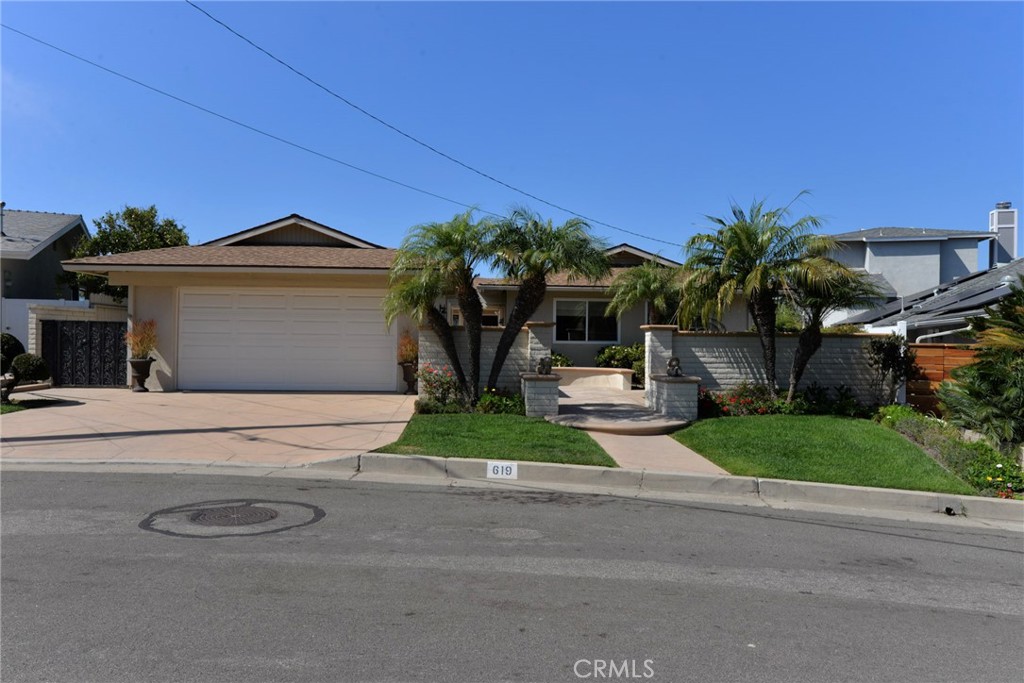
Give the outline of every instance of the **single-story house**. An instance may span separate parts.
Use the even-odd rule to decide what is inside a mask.
[[[404,388],[397,363],[397,341],[403,331],[414,329],[409,320],[400,320],[395,328],[387,329],[381,306],[395,250],[383,247],[295,214],[199,245],[166,248],[65,261],[66,270],[105,275],[113,285],[127,285],[129,320],[155,319],[159,338],[149,388],[161,390],[217,390],[394,391]]]
[[[606,314],[606,308],[611,298],[606,292],[616,276],[623,271],[650,261],[669,267],[680,267],[680,263],[624,243],[605,250],[611,267],[611,273],[597,282],[582,280],[570,281],[565,275],[557,274],[549,278],[546,297],[533,317],[536,322],[555,322],[552,351],[567,356],[578,366],[593,366],[598,352],[608,345],[644,343],[644,332],[639,328],[650,321],[647,305],[635,307],[618,318]],[[506,311],[511,310],[518,286],[513,282],[498,278],[477,278],[476,285],[484,301],[486,324],[502,325]],[[746,331],[752,323],[744,307],[736,307],[725,316],[722,324],[728,331]],[[449,318],[458,323],[458,311],[449,301]]]
[[[11,333],[28,348],[29,343],[28,322],[28,306],[39,303],[87,308],[88,302],[78,302],[78,293],[67,284],[59,281],[59,276],[63,274],[62,261],[71,257],[76,243],[89,232],[81,215],[35,211],[12,210],[0,207],[0,295],[3,332]]]

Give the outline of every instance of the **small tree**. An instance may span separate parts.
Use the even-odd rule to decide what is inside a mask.
[[[675,268],[667,267],[648,260],[640,266],[628,268],[620,272],[606,291],[612,298],[606,309],[607,314],[621,317],[623,313],[639,305],[648,303],[649,324],[665,324],[671,321],[681,301],[681,292],[680,271]]]
[[[849,308],[869,303],[879,296],[879,291],[866,277],[838,263],[833,261],[821,279],[797,282],[795,287],[787,292],[788,299],[799,313],[802,325],[799,331],[796,348],[790,372],[787,402],[793,402],[799,384],[810,360],[823,344],[822,328],[824,319],[829,313],[844,308]]]
[[[50,370],[44,359],[34,354],[22,353],[14,358],[9,367],[4,369],[4,375],[9,373],[13,376],[13,380],[9,382],[5,381],[0,392],[0,402],[9,403],[9,396],[14,387],[21,383],[28,382],[41,382],[50,378]],[[7,361],[3,360],[5,366]]]
[[[804,216],[791,223],[787,220],[791,206],[766,210],[763,200],[754,202],[747,212],[733,203],[731,219],[705,216],[717,226],[716,232],[695,235],[687,243],[688,258],[683,267],[686,273],[683,280],[683,303],[680,309],[681,322],[686,325],[699,318],[706,325],[712,318],[721,317],[739,295],[744,298],[758,333],[762,351],[766,383],[773,399],[779,394],[776,373],[776,327],[777,309],[785,290],[793,288],[796,283],[821,281],[832,266],[820,255],[835,247],[835,239],[810,233],[822,224],[816,216]]]
[[[543,301],[547,291],[547,278],[554,273],[565,273],[570,280],[583,279],[595,282],[611,270],[602,243],[589,234],[589,223],[574,217],[558,227],[526,208],[515,208],[507,219],[498,223],[492,244],[493,264],[509,280],[518,283],[519,287],[511,310],[506,317],[506,325],[496,347],[492,366],[487,382],[487,388],[495,388],[501,370],[516,339],[524,324],[532,317]]]
[[[879,403],[886,405],[894,403],[898,387],[911,376],[915,366],[915,355],[905,337],[893,333],[886,336],[869,339],[865,343],[869,364],[873,371],[873,382]]]
[[[938,391],[943,409],[949,420],[958,425],[978,432],[986,436],[1003,452],[1010,453],[1024,445],[1024,274],[1011,289],[1011,293],[996,305],[985,309],[987,316],[969,319],[978,343],[974,362],[953,371],[952,375],[955,382],[943,382]]]
[[[169,247],[188,245],[188,236],[184,228],[171,218],[159,218],[155,205],[145,208],[126,206],[120,211],[107,213],[101,218],[94,221],[95,235],[85,236],[78,242],[73,252],[75,258],[98,256]],[[111,286],[105,278],[99,276],[70,272],[64,274],[62,279],[86,294],[95,293],[107,294],[119,302],[127,297],[127,288],[122,286]]]

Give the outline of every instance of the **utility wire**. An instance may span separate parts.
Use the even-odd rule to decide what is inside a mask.
[[[364,115],[413,142],[448,160],[476,174],[515,192],[554,208],[592,223],[651,241],[683,248],[681,244],[652,237],[589,217],[544,199],[527,191],[503,181],[460,160],[408,133],[370,112],[316,80],[259,45],[247,37],[190,0],[185,0],[186,3],[243,41],[306,81]]]
[[[250,131],[321,158],[404,188],[469,209],[473,209],[500,218],[505,216],[472,205],[431,192],[360,167],[327,154],[305,146],[225,115],[150,85],[52,44],[5,24],[0,23],[3,28],[80,61],[156,93]]]

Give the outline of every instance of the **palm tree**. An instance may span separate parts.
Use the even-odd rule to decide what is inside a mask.
[[[787,299],[799,312],[803,324],[799,334],[790,373],[787,402],[793,402],[797,388],[809,361],[822,345],[822,329],[824,318],[833,311],[870,304],[880,296],[880,291],[862,274],[852,271],[844,265],[820,255],[808,254],[807,259],[818,259],[817,267],[823,274],[822,279],[815,279],[796,283],[796,287],[786,292]]]
[[[400,247],[391,269],[389,288],[384,304],[388,325],[401,313],[407,313],[419,322],[425,322],[438,336],[468,402],[475,402],[479,394],[481,330],[483,306],[473,282],[477,265],[488,257],[492,225],[489,221],[473,222],[471,210],[455,216],[449,222],[424,224],[412,228]],[[451,327],[438,305],[443,296],[451,294],[457,297],[467,333],[469,360],[468,375],[460,361]]]
[[[523,206],[519,207],[497,225],[492,242],[492,264],[506,279],[517,282],[519,287],[511,310],[506,317],[506,325],[498,342],[487,383],[488,388],[495,388],[502,367],[522,327],[534,314],[544,300],[547,289],[547,277],[555,273],[565,273],[570,280],[583,279],[595,281],[606,275],[610,270],[603,244],[588,234],[589,223],[574,217],[558,227]]]
[[[800,283],[811,283],[822,280],[825,270],[821,259],[807,258],[807,254],[822,254],[835,247],[835,241],[830,237],[811,234],[823,222],[816,216],[804,216],[789,225],[785,224],[792,202],[785,207],[765,210],[764,200],[755,200],[747,212],[734,203],[731,208],[732,219],[705,216],[718,227],[716,232],[695,235],[687,243],[688,259],[684,265],[683,302],[680,312],[684,325],[698,318],[706,324],[713,318],[722,316],[739,294],[743,296],[760,338],[766,381],[772,397],[777,397],[775,326],[778,303],[784,291]],[[801,192],[793,202],[805,193]]]
[[[606,309],[607,314],[619,317],[627,311],[645,302],[648,304],[649,318],[648,322],[652,324],[669,323],[681,300],[681,292],[680,273],[678,269],[664,266],[652,261],[648,261],[639,266],[628,268],[620,272],[615,278],[607,291],[612,298]]]

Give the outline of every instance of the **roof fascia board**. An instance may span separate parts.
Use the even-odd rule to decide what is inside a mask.
[[[68,271],[103,275],[112,272],[184,272],[207,273],[269,273],[324,274],[387,274],[390,270],[386,268],[346,268],[300,267],[250,266],[178,266],[114,265],[98,267],[85,264],[77,264],[65,263],[63,268]]]
[[[273,231],[292,224],[297,224],[314,231],[342,242],[347,242],[358,248],[383,248],[378,245],[362,240],[337,230],[322,225],[304,217],[295,215],[280,219],[264,225],[252,228],[205,243],[201,246],[227,246],[249,238]]]
[[[837,239],[836,241],[840,243],[855,242],[910,242],[933,241],[944,241],[960,239],[970,239],[987,240],[994,239],[996,235],[989,233],[970,233],[972,234],[932,236],[915,236],[901,237],[897,236],[887,237],[862,237]]]

